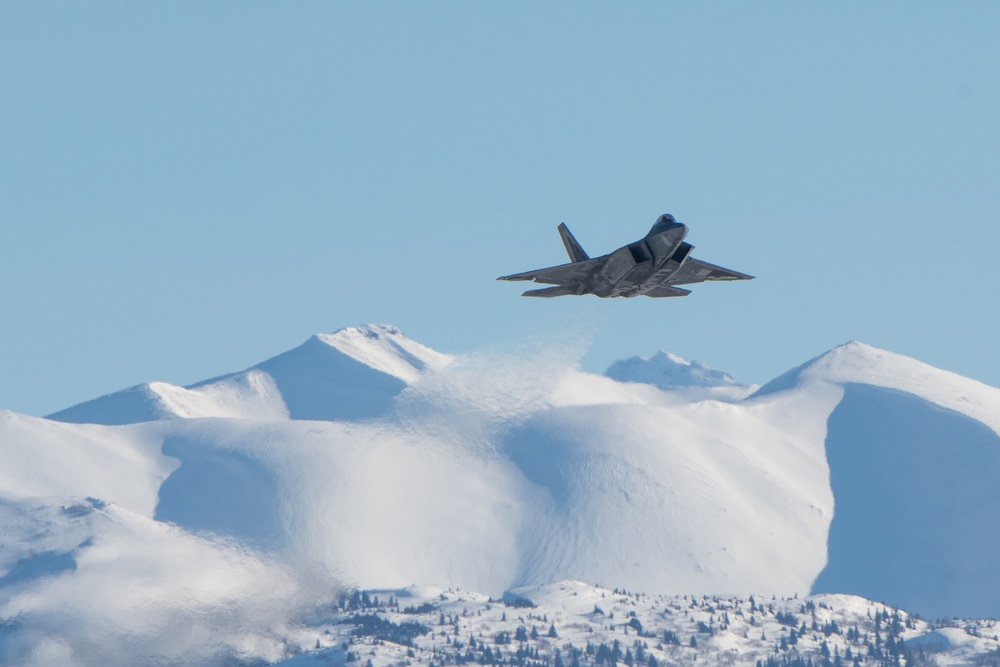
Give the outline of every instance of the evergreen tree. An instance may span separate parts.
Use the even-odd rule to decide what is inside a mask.
[[[635,662],[641,666],[646,660],[646,656],[643,644],[637,640],[635,644],[636,651],[635,656]]]

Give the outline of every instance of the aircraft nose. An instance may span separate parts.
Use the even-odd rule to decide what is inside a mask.
[[[679,238],[686,236],[686,225],[677,221],[671,214],[662,214],[656,221],[647,236],[663,233],[670,231],[679,229],[683,230]]]

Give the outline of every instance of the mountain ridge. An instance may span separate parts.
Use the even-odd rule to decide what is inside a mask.
[[[783,374],[762,386],[751,398],[778,392],[806,383],[820,381],[838,385],[857,384],[869,384],[908,393],[970,417],[989,425],[995,431],[1000,433],[1000,413],[994,408],[1000,400],[1000,389],[950,371],[937,368],[907,356],[873,347],[858,341],[851,341],[838,346]]]
[[[297,347],[263,361],[245,370],[208,379],[183,387],[157,381],[145,383],[96,398],[47,415],[49,419],[78,423],[126,424],[175,418],[221,417],[268,419],[292,418],[333,420],[370,418],[383,414],[400,391],[420,378],[423,373],[437,370],[451,363],[452,358],[406,338],[397,328],[387,325],[364,325],[344,328],[330,334],[315,334]]]
[[[850,593],[897,604],[928,615],[996,616],[1000,587],[988,576],[990,561],[968,556],[1000,552],[1000,531],[990,527],[1000,497],[992,482],[1000,472],[1000,440],[987,418],[1000,391],[905,357],[857,343],[841,346],[775,379],[748,397],[692,395],[689,387],[665,388],[582,372],[551,351],[455,357],[429,352],[391,327],[366,327],[333,336],[350,354],[319,336],[247,370],[178,390],[150,383],[168,416],[124,425],[73,423],[0,412],[0,510],[9,529],[0,540],[0,621],[13,623],[19,638],[57,633],[49,618],[106,613],[123,625],[132,614],[127,590],[138,585],[162,612],[150,622],[168,627],[189,608],[172,587],[146,588],[140,563],[153,562],[164,581],[191,587],[199,610],[250,606],[257,633],[280,625],[319,598],[344,587],[399,588],[417,583],[494,594],[573,578],[647,593],[716,595]],[[266,590],[264,610],[244,582],[255,578]],[[219,621],[219,636],[238,637],[243,630]],[[98,588],[105,612],[84,600]],[[344,405],[367,409],[348,415]]]

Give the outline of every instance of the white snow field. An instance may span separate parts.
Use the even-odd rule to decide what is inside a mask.
[[[669,354],[615,365],[615,379],[580,372],[562,352],[544,349],[453,358],[415,343],[391,327],[370,325],[315,336],[301,346],[245,371],[184,388],[153,382],[69,408],[44,419],[0,411],[0,659],[12,664],[217,664],[221,661],[277,661],[314,644],[317,614],[346,588],[399,589],[417,584],[478,591],[496,598],[508,590],[571,579],[651,594],[736,596],[847,593],[884,601],[931,617],[1000,615],[1000,578],[994,576],[1000,533],[993,516],[1000,502],[1000,390],[855,342],[840,347],[758,389]]]

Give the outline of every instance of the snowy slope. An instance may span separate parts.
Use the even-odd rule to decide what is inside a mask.
[[[850,384],[864,384],[909,393],[937,406],[963,414],[986,425],[996,432],[1000,432],[1000,389],[982,383],[951,372],[933,367],[908,357],[853,341],[838,347],[771,381],[756,393],[760,396],[818,382],[832,383],[844,386]]]
[[[856,657],[862,664],[937,665],[941,667],[992,664],[998,646],[995,623],[987,621],[933,624],[901,610],[855,596],[827,595],[799,598],[658,595],[596,587],[573,580],[522,589],[502,602],[465,590],[428,587],[369,591],[340,597],[334,614],[321,623],[302,629],[300,641],[311,649],[279,664],[290,667],[342,664],[347,659],[370,661],[373,667],[391,667],[408,661],[429,664],[476,664],[524,660],[538,666],[575,665],[586,667],[615,664],[648,666],[671,665],[852,665]]]
[[[408,339],[396,328],[380,324],[342,329],[332,334],[317,334],[297,348],[267,360],[245,371],[207,380],[185,388],[162,382],[151,382],[98,398],[49,415],[50,419],[78,423],[127,424],[174,418],[222,417],[260,419],[361,419],[379,416],[389,409],[395,396],[425,373],[450,364],[451,358]]]
[[[281,419],[288,417],[288,410],[272,376],[254,369],[197,387],[185,388],[163,382],[152,382],[126,389],[71,407],[48,416],[51,419],[68,422],[119,425],[174,418],[216,417]]]
[[[834,403],[813,398],[805,405],[795,394],[745,406],[721,401],[693,401],[648,386],[620,383],[538,359],[506,358],[449,365],[404,391],[393,414],[376,423],[200,420],[191,423],[166,420],[133,429],[162,442],[161,451],[180,465],[159,487],[155,518],[313,562],[353,584],[402,586],[417,582],[459,585],[498,594],[509,587],[573,577],[642,589],[723,593],[769,590],[780,593],[806,592],[826,561],[826,535],[833,509],[823,448],[824,420]],[[374,356],[368,360],[387,371],[398,356]],[[368,337],[355,337],[356,351]]]
[[[19,655],[57,656],[64,663],[92,664],[84,637],[95,630],[72,619],[95,613],[97,601],[110,606],[107,637],[147,643],[141,623],[130,625],[133,606],[158,609],[147,625],[168,636],[184,636],[184,628],[205,627],[193,650],[210,664],[220,655],[276,657],[284,651],[274,630],[341,585],[398,588],[420,583],[477,590],[496,596],[512,588],[572,579],[650,593],[715,595],[852,593],[883,600],[930,615],[991,615],[1000,596],[989,562],[1000,543],[992,518],[998,499],[991,483],[1000,473],[995,419],[1000,412],[1000,391],[857,342],[842,346],[773,381],[746,399],[693,397],[686,386],[674,389],[582,373],[558,353],[490,354],[454,359],[414,343],[390,327],[361,327],[315,338],[246,372],[184,388],[157,386],[155,401],[130,403],[117,394],[72,409],[87,421],[142,422],[123,426],[68,423],[0,412],[0,617]],[[150,408],[148,419],[135,419],[137,403]],[[148,649],[165,652],[168,639]]]
[[[505,437],[502,450],[543,495],[523,539],[526,548],[517,584],[537,584],[571,576],[638,590],[725,593],[772,590],[783,594],[806,590],[826,559],[825,537],[833,506],[823,451],[823,406],[804,404],[793,396],[765,404],[743,406],[717,401],[653,405],[618,404],[559,407],[539,414]]]
[[[781,393],[809,394],[827,385],[841,387],[844,394],[829,418],[826,446],[837,509],[830,530],[829,563],[814,583],[815,592],[850,592],[908,607],[933,616],[1000,616],[1000,592],[996,556],[1000,551],[1000,527],[993,517],[1000,504],[1000,490],[995,481],[1000,471],[1000,390],[899,355],[852,341],[767,384],[756,394],[762,401]]]
[[[152,516],[156,504],[159,487],[177,467],[177,462],[161,453],[162,440],[159,436],[133,427],[117,428],[93,425],[70,425],[0,410],[0,500],[26,500],[36,498],[67,496],[92,496],[113,501],[141,514]]]

